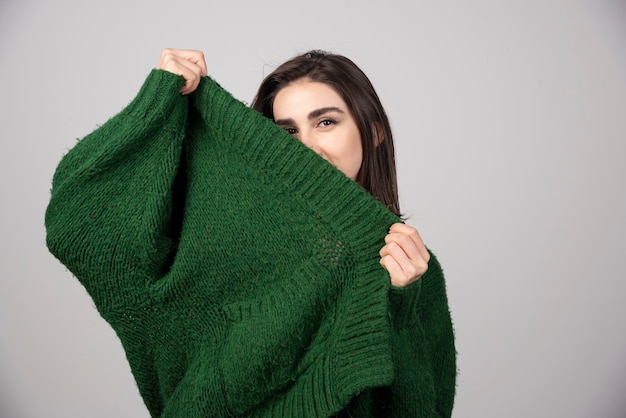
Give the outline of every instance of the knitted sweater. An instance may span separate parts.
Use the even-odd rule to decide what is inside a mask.
[[[399,219],[346,176],[267,119],[241,103],[207,76],[192,96],[177,95],[183,78],[160,70],[152,70],[137,96],[125,109],[76,144],[62,159],[53,177],[51,199],[46,212],[47,242],[49,249],[85,287],[102,317],[109,322],[120,338],[143,400],[152,416],[171,417],[261,416],[265,417],[384,416],[411,417],[449,416],[453,405],[456,373],[454,339],[441,268],[433,254],[428,271],[418,282],[402,289],[390,288],[388,275],[380,265],[378,252],[390,225]]]

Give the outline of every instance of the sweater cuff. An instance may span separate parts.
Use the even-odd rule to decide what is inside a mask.
[[[424,282],[436,279],[436,276],[442,274],[441,267],[435,255],[428,249],[430,256],[427,271],[416,281],[405,287],[399,287],[391,286],[388,292],[389,312],[391,323],[394,329],[401,329],[409,327],[419,321],[418,316],[418,309],[420,301],[420,296],[424,286]]]
[[[157,69],[153,69],[144,82],[136,97],[131,101],[127,107],[127,111],[131,114],[145,120],[149,123],[154,120],[161,118],[165,115],[169,115],[173,108],[186,100],[186,97],[180,95],[179,90],[184,84],[184,79],[180,76],[164,70]]]
[[[394,329],[403,329],[408,327],[417,321],[417,309],[422,286],[422,281],[428,273],[428,270],[419,280],[404,287],[391,286],[388,292],[389,308],[391,324]]]

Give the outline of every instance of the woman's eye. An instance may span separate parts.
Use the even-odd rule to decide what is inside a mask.
[[[332,124],[336,124],[336,121],[332,119],[323,119],[325,120],[321,120],[319,123],[320,126],[325,126],[323,127],[334,125]]]
[[[287,127],[283,129],[285,130],[285,131],[291,135],[295,135],[297,132],[298,131],[294,128],[291,128]]]

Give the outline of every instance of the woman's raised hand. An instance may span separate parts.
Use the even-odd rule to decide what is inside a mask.
[[[185,84],[180,90],[180,94],[185,95],[192,93],[198,86],[202,77],[207,75],[207,67],[204,55],[202,51],[192,50],[184,50],[167,48],[162,51],[157,68],[182,76],[185,80]]]
[[[398,287],[404,287],[416,281],[427,271],[430,255],[417,230],[412,227],[402,223],[394,223],[385,238],[386,245],[380,250],[380,263],[388,272],[390,276],[392,285]]]

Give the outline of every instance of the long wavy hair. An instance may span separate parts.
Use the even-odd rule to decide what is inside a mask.
[[[318,50],[314,50],[294,57],[279,66],[263,80],[251,105],[255,110],[274,121],[273,105],[275,98],[279,91],[291,83],[304,78],[326,84],[335,90],[347,105],[359,129],[363,153],[361,166],[356,178],[359,184],[397,216],[401,216],[398,197],[394,147],[392,133],[387,115],[377,94],[369,79],[353,61],[341,55]]]

